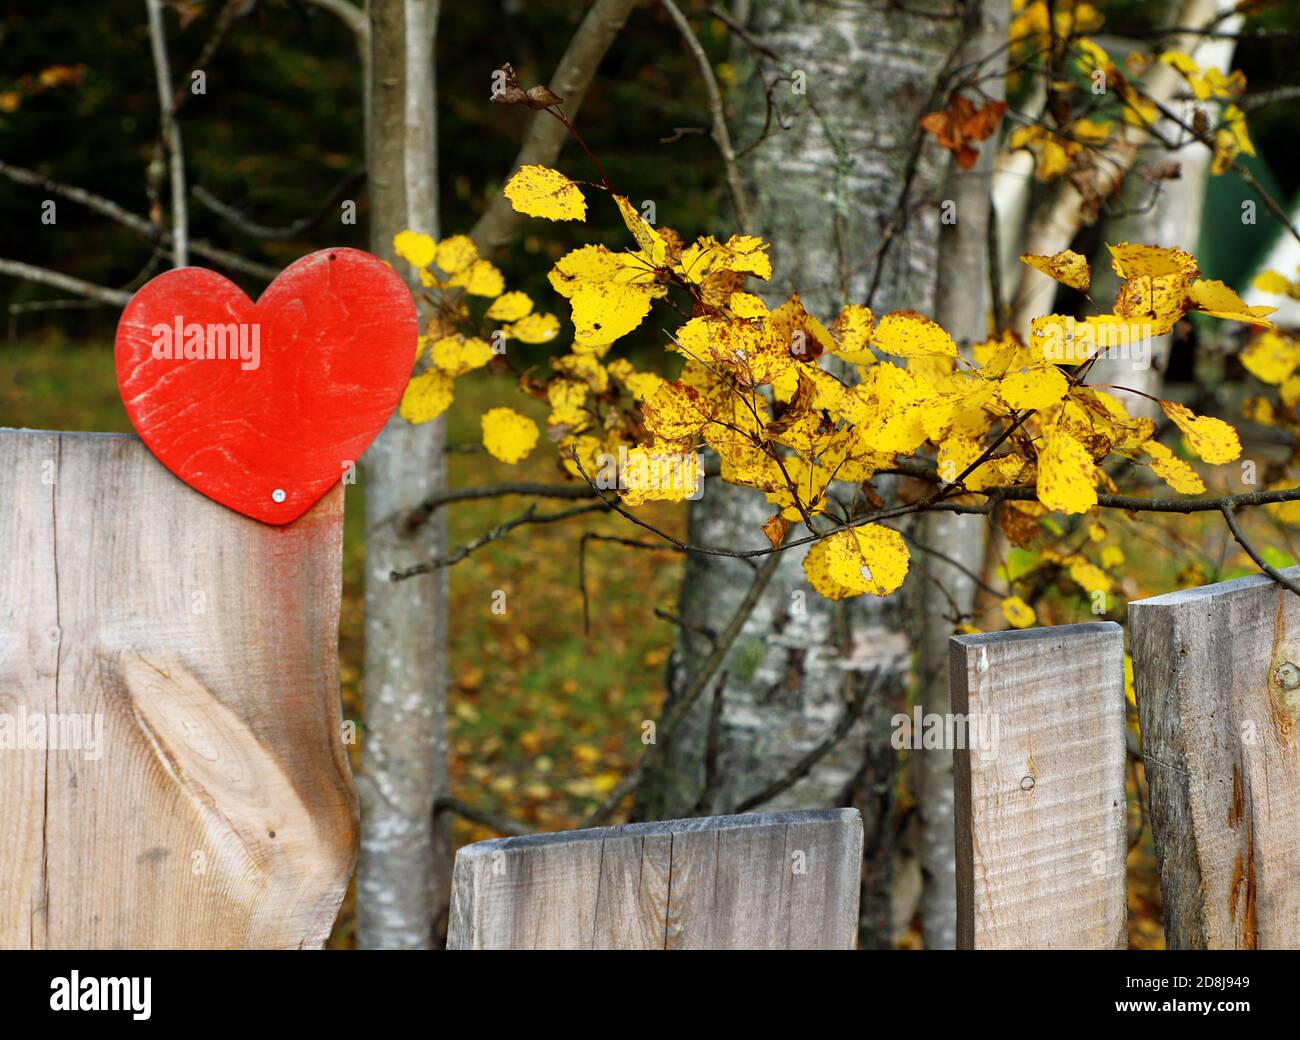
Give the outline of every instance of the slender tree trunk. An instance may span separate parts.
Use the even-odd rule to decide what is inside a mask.
[[[953,222],[941,225],[935,319],[953,335],[963,350],[988,336],[991,307],[988,237],[997,136],[982,144],[976,164],[967,171],[952,162],[942,195],[953,202]],[[922,524],[922,543],[961,565],[957,567],[937,555],[924,553],[918,562],[925,579],[922,589],[924,620],[916,640],[918,700],[926,713],[946,714],[951,711],[948,665],[948,641],[955,624],[952,613],[969,614],[974,608],[975,584],[972,575],[980,572],[986,528],[985,518],[937,512],[927,515]],[[923,886],[921,907],[926,948],[955,949],[956,908],[953,758],[951,749],[931,749],[916,753],[916,789],[920,823],[920,855]],[[986,97],[997,101],[1005,95],[1005,49],[1010,16],[1008,0],[969,0],[964,10],[962,66],[981,61],[981,86]]]
[[[1126,178],[1117,215],[1105,223],[1100,250],[1093,258],[1092,298],[1105,307],[1115,298],[1120,282],[1113,270],[1105,243],[1128,241],[1181,248],[1196,255],[1212,156],[1205,144],[1194,140],[1171,152],[1156,140],[1142,148],[1136,164],[1157,167],[1173,162],[1179,166],[1179,177],[1153,183],[1135,171]],[[1094,367],[1090,382],[1122,385],[1152,396],[1159,396],[1173,341],[1172,333],[1151,338],[1149,358],[1102,358]],[[1203,39],[1189,50],[1201,67],[1229,71],[1236,45],[1235,37]],[[1160,414],[1159,405],[1143,396],[1117,391],[1117,395],[1132,414],[1157,418]],[[1168,104],[1185,125],[1191,125],[1197,105],[1194,101],[1172,101]],[[1162,119],[1157,128],[1166,139],[1177,140],[1187,135],[1172,120]],[[1229,0],[1216,0],[1213,13],[1216,17],[1226,14],[1236,5]],[[1239,30],[1241,19],[1237,14],[1218,27],[1225,34]],[[1177,9],[1169,11],[1169,18],[1177,17]]]
[[[358,944],[365,948],[427,948],[434,943],[446,913],[450,858],[446,823],[434,824],[435,800],[447,792],[446,681],[446,571],[393,584],[388,577],[393,568],[438,555],[446,537],[437,516],[412,534],[399,522],[406,511],[445,482],[442,421],[413,428],[395,415],[366,454],[363,470],[368,528],[365,582],[365,724],[361,776],[362,830],[357,879]],[[439,5],[435,0],[371,0],[368,169],[371,198],[371,248],[377,255],[394,262],[393,236],[407,228],[438,234],[435,98],[433,46]]]
[[[933,203],[943,168],[929,148],[921,148],[918,124],[954,43],[956,21],[913,15],[900,6],[783,1],[756,5],[747,28],[755,41],[780,57],[747,77],[733,137],[741,150],[762,136],[767,110],[764,76],[789,129],[772,125],[771,136],[743,157],[740,171],[758,226],[753,230],[772,243],[775,272],[768,299],[779,303],[797,289],[809,310],[828,323],[845,302],[870,303],[878,311],[907,307],[924,310],[932,305],[938,222]],[[830,603],[811,590],[802,571],[803,550],[786,552],[776,576],[729,654],[718,726],[715,797],[701,811],[727,812],[789,771],[802,756],[823,742],[846,707],[850,682],[879,667],[889,676],[851,730],[806,776],[763,807],[860,806],[867,829],[862,944],[875,947],[892,943],[889,882],[896,754],[889,743],[889,719],[903,699],[908,653],[899,597]],[[750,569],[735,560],[689,556],[681,596],[682,629],[669,668],[669,702],[708,651],[707,630],[731,615],[750,580]],[[691,814],[705,785],[710,711],[716,684],[675,737],[639,797],[636,814],[646,819]],[[757,493],[712,481],[690,515],[691,540],[742,548],[767,544],[759,526],[774,509]],[[890,234],[910,168],[913,172],[906,209]]]

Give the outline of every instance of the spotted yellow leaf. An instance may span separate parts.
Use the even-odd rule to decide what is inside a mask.
[[[1002,612],[1007,621],[1014,627],[1020,629],[1029,627],[1036,623],[1036,614],[1032,607],[1019,596],[1010,596],[1001,601]]]
[[[1143,448],[1150,458],[1151,469],[1174,490],[1182,494],[1199,494],[1205,492],[1205,484],[1192,466],[1184,460],[1175,455],[1171,449],[1158,441],[1150,440],[1144,444]]]
[[[1021,255],[1020,260],[1029,266],[1065,285],[1081,291],[1087,291],[1091,283],[1091,269],[1086,257],[1071,250],[1067,249],[1050,256],[1027,254]]]
[[[525,165],[516,172],[505,185],[504,194],[517,212],[550,220],[584,220],[586,215],[586,203],[581,191],[569,178],[555,170],[539,165]]]
[[[1198,280],[1191,285],[1190,294],[1193,305],[1205,313],[1223,318],[1261,326],[1267,328],[1272,324],[1266,316],[1275,312],[1278,308],[1263,306],[1247,306],[1237,293],[1220,280]]]
[[[836,532],[817,542],[804,558],[804,571],[814,588],[829,599],[840,600],[868,593],[877,596],[885,596],[897,589],[905,579],[911,556],[898,531],[875,524],[870,524]]]
[[[1095,467],[1092,458],[1082,444],[1064,430],[1052,429],[1044,433],[1044,444],[1038,456],[1037,498],[1049,509],[1068,514],[1085,513],[1097,504]]]
[[[533,420],[509,408],[497,407],[489,410],[481,418],[484,446],[493,457],[508,464],[516,464],[526,457],[537,443],[540,431]]]
[[[455,275],[467,269],[479,258],[477,249],[470,237],[462,234],[449,237],[438,244],[436,255],[437,266],[448,275]]]
[[[949,333],[934,321],[915,312],[894,312],[883,317],[876,326],[871,342],[874,347],[893,356],[910,357],[931,355],[946,356],[957,356],[956,344]]]
[[[1023,373],[1013,373],[1003,378],[998,391],[1003,401],[1010,407],[1019,411],[1047,409],[1059,404],[1070,386],[1067,379],[1059,369],[1052,365],[1033,369]]]
[[[434,368],[415,376],[406,387],[399,409],[402,418],[415,426],[433,420],[443,413],[452,403],[454,393],[452,376],[438,369]]]
[[[538,344],[548,342],[558,335],[560,328],[560,321],[551,313],[535,313],[526,315],[522,318],[506,326],[504,330],[507,336],[528,344]]]
[[[1240,456],[1241,446],[1237,433],[1233,427],[1219,419],[1197,415],[1183,405],[1161,399],[1160,404],[1167,415],[1184,434],[1191,448],[1200,459],[1212,464],[1222,464],[1234,461]]]

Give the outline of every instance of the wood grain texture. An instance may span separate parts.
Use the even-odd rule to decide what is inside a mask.
[[[982,715],[997,726],[997,739],[979,748],[955,749],[958,948],[1116,948],[1126,945],[1125,861],[1126,857],[1125,715],[1122,630],[1109,622],[955,637],[949,642],[953,713]]]
[[[454,867],[449,949],[852,949],[856,940],[862,853],[862,821],[856,809],[838,809],[751,814],[650,823],[483,841],[460,849]]]
[[[1300,599],[1262,574],[1140,601],[1129,605],[1137,695],[1157,861],[1161,874],[1167,943],[1170,948],[1300,948],[1300,763],[1297,756],[1300,715]],[[1300,568],[1291,568],[1286,575],[1300,578]]]
[[[130,421],[155,456],[183,481],[228,508],[268,523],[286,524],[300,517],[356,463],[398,405],[415,361],[419,325],[411,292],[394,270],[377,258],[356,249],[332,248],[303,257],[284,270],[254,304],[237,285],[214,271],[181,267],[158,276],[139,289],[121,315],[116,336],[116,377]],[[191,342],[191,328],[202,337]]]
[[[3,430],[0,440],[0,795],[7,834],[0,844],[0,946],[36,948],[317,947],[328,937],[355,859],[357,800],[340,734],[337,640],[341,572],[342,488],[333,490],[290,527],[267,527],[214,504],[171,476],[135,437]],[[30,740],[32,721],[54,717],[63,732],[58,740]]]

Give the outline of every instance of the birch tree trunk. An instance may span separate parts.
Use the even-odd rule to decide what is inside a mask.
[[[919,16],[881,4],[780,1],[756,5],[747,27],[754,41],[779,56],[766,70],[768,80],[783,72],[790,78],[771,87],[786,124],[741,159],[740,171],[760,235],[771,242],[775,271],[767,299],[776,304],[797,290],[810,311],[828,323],[842,304],[870,302],[877,313],[901,307],[927,310],[932,304],[939,220],[932,204],[944,167],[920,141],[918,121],[934,102],[931,92],[952,50],[956,21]],[[901,702],[909,657],[899,597],[830,603],[811,590],[802,571],[803,549],[785,553],[777,574],[729,653],[718,729],[714,798],[699,810],[729,812],[790,770],[801,757],[824,741],[846,708],[849,682],[876,667],[889,676],[845,737],[798,782],[762,806],[770,809],[858,805],[866,827],[862,946],[891,944],[889,873],[896,754],[889,743],[889,719]],[[747,589],[753,572],[741,562],[718,557],[688,557],[679,607],[683,625],[669,667],[669,704],[710,649],[705,629],[722,627]],[[693,812],[705,787],[709,721],[716,683],[672,740],[638,797],[638,818],[668,818]],[[775,510],[759,494],[712,481],[690,513],[691,541],[742,548],[767,545],[759,525]],[[733,138],[741,150],[762,135],[768,106],[762,74],[752,67],[743,87]],[[890,230],[911,170],[904,221]]]
[[[1203,143],[1193,140],[1172,151],[1153,140],[1140,150],[1135,169],[1124,181],[1118,215],[1105,222],[1100,251],[1092,260],[1094,275],[1091,297],[1105,307],[1115,298],[1120,282],[1113,270],[1105,243],[1128,241],[1165,246],[1176,246],[1196,255],[1212,154]],[[1148,358],[1103,358],[1095,364],[1090,382],[1122,385],[1155,397],[1160,394],[1173,340],[1172,333],[1151,338]],[[1217,28],[1226,36],[1200,39],[1189,48],[1192,57],[1204,68],[1230,69],[1237,41],[1230,35],[1241,29],[1241,15],[1229,15],[1235,5],[1231,0],[1215,0],[1213,15],[1225,19]],[[1161,418],[1159,404],[1141,396],[1121,391],[1115,393],[1133,415]],[[1178,164],[1178,177],[1154,182],[1140,175],[1141,166],[1159,167],[1168,163]],[[1191,125],[1197,105],[1194,101],[1173,99],[1167,103],[1184,125]],[[1178,141],[1188,136],[1174,121],[1162,118],[1156,128],[1167,140]],[[1176,7],[1167,17],[1177,17]]]
[[[388,577],[393,568],[438,555],[446,537],[438,515],[412,533],[401,522],[402,515],[445,482],[442,420],[414,428],[395,415],[368,451],[363,464],[367,527],[365,590],[365,726],[359,791],[362,802],[362,827],[357,877],[357,944],[364,948],[429,948],[446,914],[451,860],[446,823],[434,824],[435,800],[447,792],[446,681],[446,570],[396,583]],[[408,228],[438,236],[435,85],[433,48],[439,5],[436,0],[370,0],[369,170],[372,252],[404,270],[393,254],[393,235]]]
[[[991,307],[988,238],[993,177],[998,152],[996,136],[981,145],[975,165],[968,171],[951,162],[942,197],[952,202],[953,223],[944,222],[940,229],[935,319],[954,336],[963,351],[988,336]],[[955,609],[964,615],[973,612],[976,588],[972,575],[980,572],[987,524],[983,518],[936,511],[923,518],[921,542],[962,566],[955,566],[938,555],[922,553],[918,563],[925,578],[922,590],[924,619],[916,639],[918,701],[926,713],[946,714],[951,711],[947,643],[956,623],[949,617]],[[915,753],[917,802],[920,819],[920,854],[923,890],[921,905],[925,946],[930,949],[955,949],[956,918],[953,762],[952,749],[928,749]],[[1005,95],[1005,49],[1010,17],[1009,0],[970,0],[964,9],[962,67],[980,61],[981,85],[987,98],[1000,101]]]

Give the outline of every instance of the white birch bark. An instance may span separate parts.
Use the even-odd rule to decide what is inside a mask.
[[[776,101],[789,123],[741,159],[741,172],[759,234],[771,242],[775,271],[768,299],[779,303],[797,289],[810,311],[829,323],[842,304],[867,302],[880,248],[898,204],[918,129],[940,69],[951,54],[957,24],[882,5],[783,1],[754,5],[748,28],[754,39],[777,54],[786,73],[806,87],[806,95],[793,94],[791,82],[776,84]],[[803,550],[786,552],[780,570],[729,654],[720,732],[716,797],[708,809],[725,812],[784,774],[831,731],[845,705],[845,674],[883,667],[891,677],[847,735],[801,780],[763,808],[859,805],[866,824],[863,945],[887,945],[891,940],[888,885],[895,752],[889,744],[889,719],[902,699],[908,652],[899,596],[832,604],[814,593],[802,573]],[[888,247],[872,304],[877,312],[907,307],[927,311],[932,303],[938,224],[934,202],[944,165],[928,146],[915,169],[905,230]],[[709,647],[698,627],[721,627],[748,586],[750,570],[739,562],[713,557],[689,557],[679,607],[684,622],[670,665],[670,691],[682,688]],[[711,689],[668,748],[661,767],[640,794],[637,811],[643,817],[668,818],[693,811],[703,786]],[[759,494],[714,482],[691,510],[691,540],[734,547],[765,546],[760,524],[775,510]],[[755,75],[746,81],[733,137],[739,150],[761,135],[766,111],[763,83]]]
[[[439,554],[446,538],[438,514],[414,534],[404,530],[399,518],[445,481],[442,420],[414,428],[395,415],[364,457],[362,481],[366,493],[367,537],[365,585],[365,722],[359,790],[362,800],[362,828],[357,877],[357,940],[362,948],[429,948],[446,914],[450,860],[446,821],[434,825],[434,804],[447,791],[446,682],[446,570],[396,583],[389,580],[390,571]],[[436,0],[371,0],[368,169],[371,197],[371,250],[404,271],[393,255],[393,235],[408,228],[438,235],[435,86],[433,45],[439,6]]]

